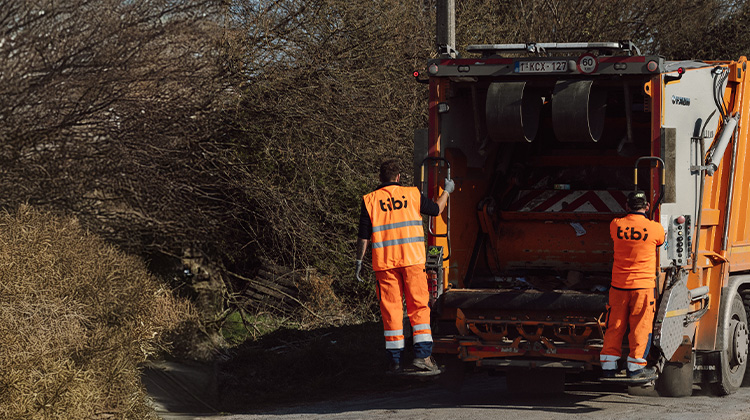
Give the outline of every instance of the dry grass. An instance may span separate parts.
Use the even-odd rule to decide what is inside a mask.
[[[139,365],[151,354],[158,351],[163,333],[177,325],[189,313],[186,304],[178,301],[151,276],[138,258],[126,255],[84,231],[75,220],[54,217],[23,206],[16,214],[0,213],[0,419],[139,419],[154,418],[139,379]]]

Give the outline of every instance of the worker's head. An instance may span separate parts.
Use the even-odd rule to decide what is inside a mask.
[[[383,162],[380,167],[380,174],[379,176],[381,183],[398,182],[400,173],[400,167],[398,159],[391,159]]]
[[[627,210],[630,211],[640,212],[641,211],[648,211],[650,206],[648,200],[646,193],[642,191],[634,191],[629,194],[627,198]]]

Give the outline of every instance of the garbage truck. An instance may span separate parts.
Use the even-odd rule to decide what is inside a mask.
[[[562,387],[566,377],[598,377],[599,356],[606,327],[607,297],[613,260],[613,244],[608,230],[611,220],[626,214],[626,197],[632,190],[646,191],[652,207],[648,216],[662,225],[667,237],[657,253],[654,281],[656,312],[648,361],[657,368],[656,389],[664,396],[688,396],[696,384],[723,396],[737,391],[747,376],[750,300],[750,165],[747,161],[750,120],[750,81],[745,57],[727,61],[670,61],[659,55],[643,55],[632,42],[534,43],[469,45],[460,57],[453,48],[446,48],[414,76],[429,87],[428,128],[415,134],[415,171],[427,196],[438,197],[445,176],[457,184],[444,214],[428,220],[426,273],[431,292],[434,351],[449,373],[480,369],[505,375],[509,388]]]

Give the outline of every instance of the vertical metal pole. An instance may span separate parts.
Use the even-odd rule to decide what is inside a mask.
[[[729,230],[731,218],[730,217],[733,198],[733,190],[736,168],[737,150],[737,146],[739,135],[737,131],[735,131],[731,156],[731,164],[729,172],[728,195],[725,207],[725,221],[722,239],[722,250],[727,251]]]
[[[455,45],[455,0],[437,0],[436,18],[436,43],[439,55],[446,55],[455,58],[456,54]]]
[[[692,257],[693,259],[692,270],[693,274],[697,272],[697,264],[698,262],[697,258],[699,251],[701,227],[702,225],[702,217],[703,201],[705,185],[705,166],[706,162],[705,153],[705,146],[703,134],[703,130],[702,129],[700,140],[700,153],[699,164],[701,167],[699,174],[701,184],[700,186],[698,202],[697,218],[694,231],[695,232],[694,236]]]

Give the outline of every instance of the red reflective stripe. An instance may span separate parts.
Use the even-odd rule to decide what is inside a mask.
[[[571,194],[571,191],[566,191],[564,190],[559,192],[554,194],[554,195],[535,207],[533,211],[542,212],[546,210],[558,202],[565,197]]]
[[[609,192],[611,195],[618,203],[624,209],[626,208],[626,204],[627,198],[624,192],[623,192],[619,190],[610,190]]]
[[[562,208],[561,211],[565,212],[574,210],[586,203],[590,203],[598,212],[609,212],[611,211],[601,198],[597,194],[595,191],[588,191],[579,197],[571,203]]]
[[[544,192],[544,190],[533,190],[528,192],[525,196],[511,205],[510,210],[513,211],[517,211],[521,210],[534,199],[536,198]]]

